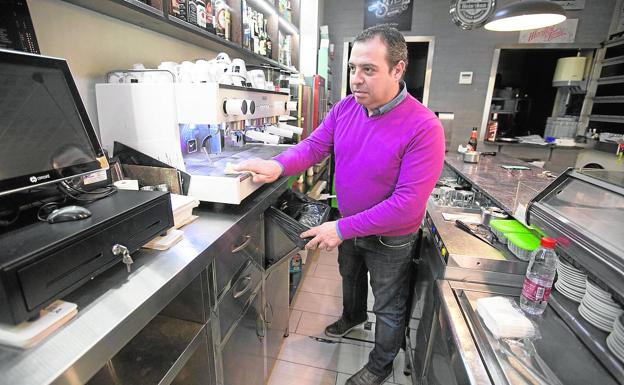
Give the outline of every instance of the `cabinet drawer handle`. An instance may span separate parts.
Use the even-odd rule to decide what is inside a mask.
[[[248,247],[252,240],[252,239],[251,235],[246,235],[244,236],[245,240],[240,246],[235,247],[232,249],[232,253],[236,253],[241,251],[247,247]]]
[[[241,278],[241,281],[246,283],[245,284],[244,288],[239,291],[234,292],[233,295],[233,299],[237,299],[244,295],[251,287],[251,281],[252,283],[251,275],[247,275],[247,276]]]
[[[262,341],[265,337],[266,334],[265,325],[266,322],[261,312],[258,313],[258,317],[256,320],[256,334],[259,340]]]
[[[267,301],[266,303],[264,315],[265,322],[268,328],[269,327],[270,327],[272,323],[274,315],[273,308],[271,304]],[[267,310],[270,311],[270,318],[268,315]]]

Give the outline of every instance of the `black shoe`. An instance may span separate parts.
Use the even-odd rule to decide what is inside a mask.
[[[346,381],[345,385],[380,385],[384,383],[388,379],[390,375],[389,374],[385,376],[380,377],[374,374],[368,370],[365,366],[359,371],[351,377]]]
[[[367,319],[358,322],[354,322],[348,323],[350,322],[345,321],[342,316],[338,321],[326,327],[325,332],[326,336],[338,338],[342,337],[349,333],[351,330],[367,321]]]

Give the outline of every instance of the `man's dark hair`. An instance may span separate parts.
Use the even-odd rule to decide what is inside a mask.
[[[408,54],[406,42],[402,34],[396,29],[386,24],[382,24],[367,28],[363,31],[354,39],[354,43],[359,42],[365,42],[377,37],[387,46],[387,60],[390,68],[392,68],[402,60],[404,61],[407,67],[408,61]]]

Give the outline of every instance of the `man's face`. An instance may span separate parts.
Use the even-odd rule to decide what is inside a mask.
[[[398,81],[400,80],[406,64],[402,61],[390,69],[387,59],[387,48],[384,42],[379,39],[379,36],[374,38],[364,42],[356,42],[353,46],[349,60],[350,82],[351,91],[358,103],[368,109],[372,110],[386,104],[396,96]]]

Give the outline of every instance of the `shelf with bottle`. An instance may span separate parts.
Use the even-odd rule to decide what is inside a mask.
[[[275,31],[277,28],[277,16],[275,10],[267,3],[261,0],[254,0],[250,1],[242,0],[242,47],[256,54],[272,60],[275,58],[274,51]]]
[[[294,68],[298,63],[299,40],[296,36],[284,33],[280,30],[278,34],[278,62],[282,65],[290,68]]]
[[[269,64],[288,72],[296,72],[296,70],[279,64],[277,48],[273,47],[271,57],[264,56],[244,48],[242,44],[243,33],[242,28],[242,11],[244,0],[93,0],[63,0],[68,2],[144,28],[173,37],[179,40],[197,45],[218,52],[226,52],[231,56],[243,58],[253,64]],[[269,24],[273,23],[275,27],[269,27],[270,38],[274,43],[277,39],[277,11],[273,10],[274,20],[269,20]],[[190,5],[192,14],[190,23],[188,17]],[[204,18],[201,12],[205,12],[206,27],[203,26]],[[265,2],[269,9],[273,9],[270,4]],[[200,15],[196,14],[199,5]]]

